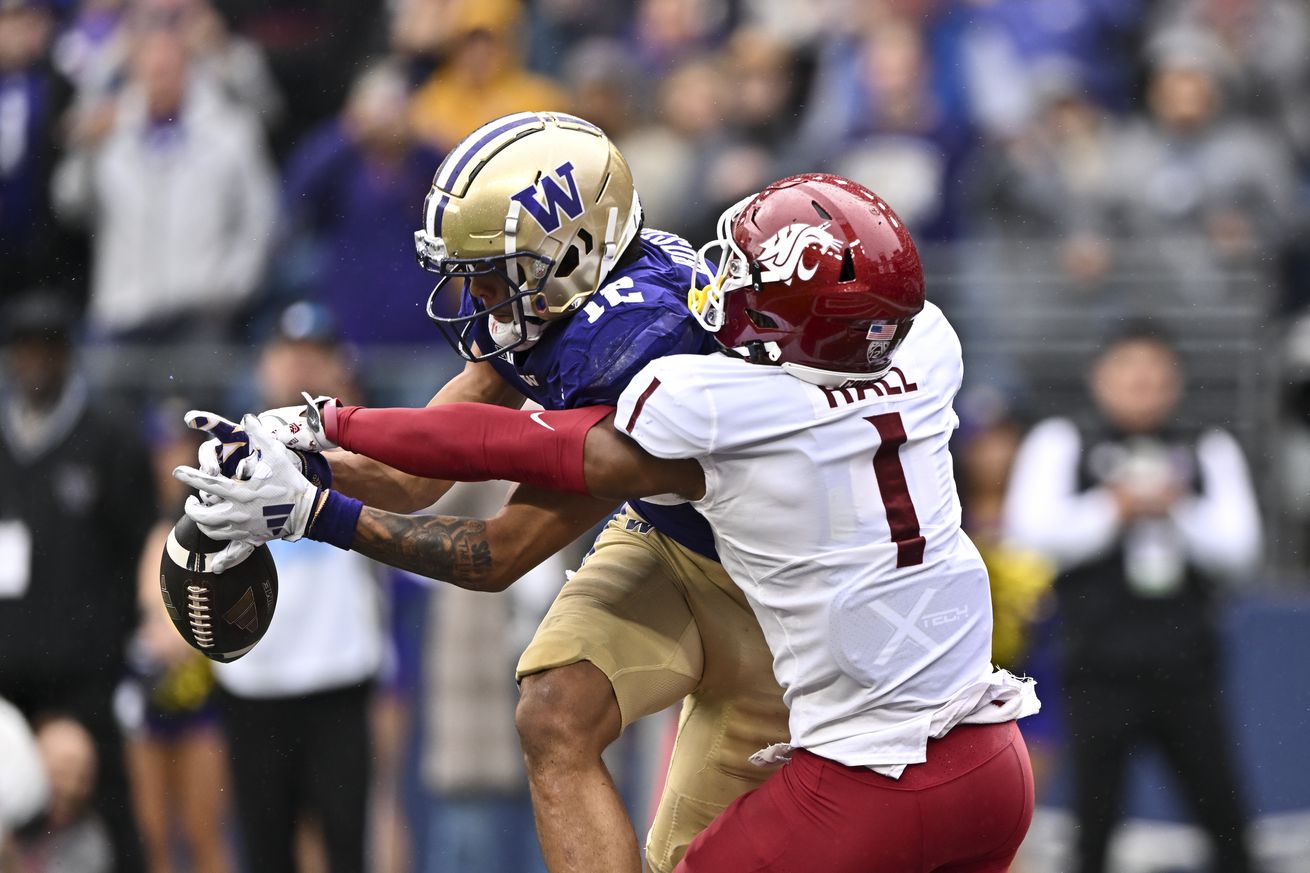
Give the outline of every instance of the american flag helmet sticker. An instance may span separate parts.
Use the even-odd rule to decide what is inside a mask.
[[[894,322],[875,322],[870,325],[866,334],[866,339],[869,343],[866,353],[867,360],[871,363],[885,357],[900,325]]]
[[[875,322],[870,325],[866,335],[866,339],[871,342],[879,341],[888,342],[893,338],[899,325],[895,323],[881,322]]]

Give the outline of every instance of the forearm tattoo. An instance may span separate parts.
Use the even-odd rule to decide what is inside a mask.
[[[484,521],[450,516],[413,516],[396,514],[365,507],[360,515],[352,548],[369,557],[395,567],[462,587],[476,590],[483,588],[491,578],[494,570],[494,560]]]

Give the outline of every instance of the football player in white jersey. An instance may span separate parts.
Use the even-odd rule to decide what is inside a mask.
[[[951,404],[963,378],[959,340],[939,309],[925,301],[922,270],[913,241],[895,214],[874,192],[844,178],[809,173],[778,182],[723,214],[718,242],[724,253],[713,282],[689,296],[693,313],[722,342],[726,355],[666,357],[648,364],[622,393],[617,407],[527,413],[455,406],[417,410],[372,410],[321,404],[306,411],[313,438],[376,458],[413,474],[453,478],[501,477],[611,498],[657,495],[690,502],[710,520],[721,559],[759,616],[790,711],[790,741],[760,752],[761,759],[788,762],[760,788],[738,799],[695,840],[677,869],[689,873],[752,871],[851,873],[998,873],[1007,869],[1030,823],[1033,801],[1031,769],[1015,720],[1038,709],[1033,687],[990,664],[991,616],[986,570],[963,531],[947,442],[958,423]],[[228,499],[215,506],[194,505],[188,512],[220,536],[250,534],[237,504],[256,522],[267,501],[331,501],[312,486],[256,498],[245,485],[187,473],[189,483]],[[272,450],[276,438],[255,424],[252,439]]]

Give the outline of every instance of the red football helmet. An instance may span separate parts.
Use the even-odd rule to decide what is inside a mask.
[[[715,277],[707,287],[691,289],[689,305],[700,323],[716,335],[722,345],[756,363],[777,363],[804,380],[826,385],[881,377],[891,365],[891,357],[925,302],[925,282],[917,249],[903,223],[879,196],[858,183],[835,175],[812,173],[782,179],[725,211],[719,219],[718,238],[699,252],[698,273]],[[717,246],[722,249],[717,271],[709,268],[708,253]]]

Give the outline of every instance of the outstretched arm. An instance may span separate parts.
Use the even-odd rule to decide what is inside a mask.
[[[367,447],[383,456],[379,460],[419,474],[463,479],[518,478],[556,489],[520,486],[500,514],[487,521],[449,516],[409,516],[362,507],[351,548],[385,563],[473,590],[500,591],[610,513],[615,501],[660,493],[676,493],[695,499],[704,495],[703,471],[697,461],[656,459],[614,427],[613,412],[601,409],[532,414],[463,404],[460,408],[416,410],[356,410],[343,416],[347,427],[332,427],[331,439],[352,433],[351,419],[362,413],[381,413],[352,423],[360,442],[350,448]],[[592,495],[558,493],[559,488]]]
[[[377,561],[471,590],[500,591],[579,537],[613,511],[613,502],[576,495],[564,495],[520,486],[497,516],[487,520],[447,516],[416,516],[395,514],[365,506],[359,516],[351,548]]]
[[[331,452],[324,454],[331,466],[333,487],[370,505],[398,512],[415,512],[434,504],[451,486],[452,482],[436,478],[425,478],[401,471],[364,455],[345,452]],[[470,362],[429,401],[429,407],[458,402],[478,402],[516,409],[524,404],[525,398],[501,379],[490,364]]]
[[[376,445],[382,461],[414,474],[469,480],[507,477],[574,493],[551,493],[535,488],[520,488],[502,512],[488,521],[447,516],[404,516],[377,509],[306,480],[292,454],[251,415],[242,421],[257,453],[248,479],[239,481],[189,468],[177,468],[175,477],[220,499],[217,503],[188,502],[187,513],[214,538],[234,541],[213,563],[216,573],[240,560],[252,546],[276,537],[295,539],[306,536],[356,550],[379,561],[473,590],[501,590],[603,518],[620,498],[673,492],[694,499],[704,495],[703,472],[695,460],[664,460],[652,457],[612,427],[612,415],[607,409],[528,414],[467,403],[436,410],[384,410],[387,436]],[[390,427],[407,421],[431,424],[415,432]],[[343,420],[370,410],[344,410]],[[334,438],[350,429],[335,428]],[[572,471],[561,479],[560,468]]]
[[[334,410],[325,419],[326,438],[342,447],[411,474],[428,478],[467,481],[506,479],[553,490],[587,494],[616,500],[670,493],[697,500],[704,495],[704,476],[699,463],[692,459],[660,459],[649,454],[614,426],[613,412],[606,406],[557,411],[522,412],[468,402],[424,409],[371,409],[353,406]]]

